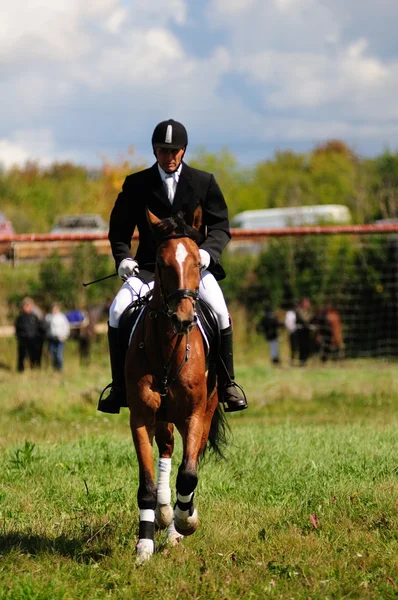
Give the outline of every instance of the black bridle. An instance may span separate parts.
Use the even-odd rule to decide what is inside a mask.
[[[160,289],[160,294],[165,314],[170,318],[173,314],[175,310],[171,308],[169,303],[173,300],[175,300],[175,307],[182,299],[191,299],[193,302],[193,306],[195,309],[195,304],[199,297],[199,289],[194,290],[190,288],[180,288],[166,295],[165,293],[164,286],[161,275],[162,267],[161,263],[157,258],[156,265],[158,270]],[[181,234],[177,235],[168,236],[162,239],[162,243],[170,239],[189,238],[189,236]]]
[[[184,299],[192,299],[194,308],[195,308],[195,304],[199,297],[198,290],[195,290],[187,288],[180,288],[173,292],[167,295],[164,294],[164,290],[162,280],[159,272],[160,292],[165,314],[170,317],[174,314],[174,309],[170,307],[169,301],[175,300],[175,306],[177,306],[180,301]]]
[[[189,341],[191,327],[189,327],[186,332],[178,333],[176,331],[177,341],[170,357],[166,364],[164,365],[163,376],[159,384],[161,397],[166,396],[170,388],[176,380],[189,358],[191,347]],[[195,306],[199,296],[199,289],[184,288],[180,288],[166,295],[161,275],[162,269],[162,263],[157,259],[156,264],[158,271],[158,275],[160,294],[162,305],[162,310],[154,310],[150,308],[150,318],[156,318],[158,313],[166,315],[170,320],[175,311],[175,308],[182,299],[191,299],[193,305],[195,318],[192,324],[192,327],[196,322],[196,315]],[[173,360],[181,343],[184,336],[186,336],[185,352],[181,363],[172,378],[170,380],[170,373]],[[185,238],[190,236],[182,235],[173,235],[163,239],[162,242],[166,241],[166,239]],[[171,301],[175,301],[174,309],[170,305]]]

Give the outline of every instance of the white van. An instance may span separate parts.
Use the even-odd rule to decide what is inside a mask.
[[[237,214],[231,221],[231,228],[246,230],[277,229],[282,229],[290,227],[297,227],[309,225],[332,224],[338,225],[349,224],[351,221],[351,215],[348,207],[341,205],[315,205],[307,206],[279,208],[256,210],[250,210]],[[248,239],[235,241],[233,237],[231,242],[227,248],[230,253],[257,255],[267,246],[267,239],[260,240]]]
[[[314,205],[312,206],[306,206],[277,208],[257,210],[248,210],[234,216],[231,222],[231,228],[250,229],[277,229],[281,228],[323,224],[349,224],[351,221],[351,215],[348,207],[341,205]]]

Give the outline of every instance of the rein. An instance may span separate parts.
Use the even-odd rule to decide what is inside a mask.
[[[170,388],[175,382],[177,378],[190,356],[191,346],[189,342],[190,336],[190,329],[184,334],[175,334],[177,341],[170,357],[164,366],[162,378],[159,383],[160,391],[160,396],[165,397],[167,394]],[[182,341],[183,337],[186,337],[185,354],[174,376],[170,380],[170,373],[173,360]],[[149,318],[152,319],[157,318],[158,314],[163,314],[169,319],[172,313],[167,312],[167,310],[157,310],[153,309],[148,306],[149,312]],[[145,347],[145,325],[143,331],[143,341],[138,345],[141,349]]]
[[[159,383],[160,391],[160,396],[164,398],[168,394],[170,387],[174,384],[190,356],[191,347],[190,342],[190,330],[188,329],[186,333],[176,334],[177,340],[175,344],[171,355],[167,362],[164,366],[162,379]],[[161,275],[161,265],[157,260],[156,264],[158,268],[160,294],[162,305],[162,309],[152,309],[149,305],[149,318],[156,318],[158,314],[164,314],[169,320],[172,316],[174,311],[169,304],[173,299],[177,303],[184,299],[191,299],[194,307],[199,297],[199,289],[195,290],[188,288],[180,288],[166,295]],[[173,361],[184,337],[186,340],[184,356],[173,377],[169,378]],[[169,237],[187,237],[182,235]],[[139,345],[144,348],[144,341]]]
[[[170,388],[175,382],[178,376],[182,370],[189,358],[190,354],[191,347],[189,341],[189,331],[185,334],[187,339],[186,344],[184,357],[176,372],[174,376],[171,380],[169,379],[172,362],[178,348],[182,340],[184,334],[178,335],[178,339],[175,345],[172,353],[169,359],[164,367],[163,377],[160,383],[160,396],[165,397],[167,394]]]

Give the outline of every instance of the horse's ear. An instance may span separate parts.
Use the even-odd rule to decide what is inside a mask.
[[[146,214],[149,225],[153,228],[161,222],[161,219],[160,219],[150,211],[148,210],[150,209],[146,208]]]
[[[193,219],[192,228],[195,230],[199,230],[202,224],[202,209],[201,205],[198,205],[194,212]]]

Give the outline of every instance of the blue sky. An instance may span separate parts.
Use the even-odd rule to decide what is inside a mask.
[[[0,163],[6,167],[33,159],[44,166],[50,162],[67,160],[88,165],[99,165],[103,156],[113,160],[125,155],[132,145],[138,160],[151,161],[150,139],[154,126],[161,120],[172,118],[182,121],[188,129],[190,153],[203,146],[213,152],[227,146],[242,164],[251,164],[272,156],[276,150],[290,149],[304,151],[327,139],[338,138],[347,142],[361,155],[376,155],[385,149],[398,150],[398,45],[395,31],[398,20],[398,2],[394,0],[195,0],[24,0],[0,0],[0,88],[2,103],[0,122]]]

